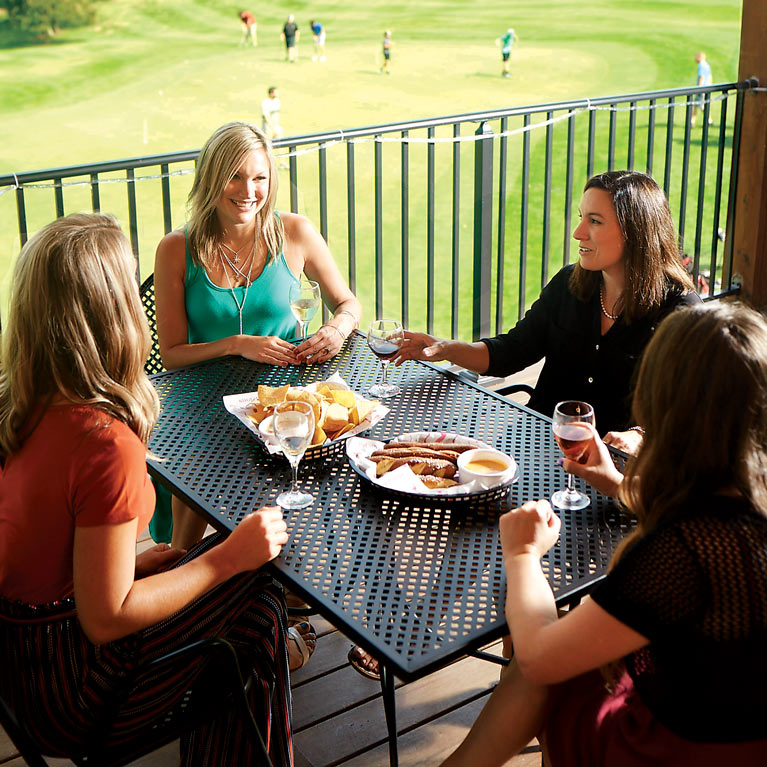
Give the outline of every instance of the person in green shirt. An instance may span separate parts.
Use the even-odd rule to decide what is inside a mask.
[[[496,45],[501,47],[501,49],[503,64],[502,76],[506,78],[510,77],[510,58],[513,44],[519,40],[513,28],[508,28],[504,34],[496,40]]]

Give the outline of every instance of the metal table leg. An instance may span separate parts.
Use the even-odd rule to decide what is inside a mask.
[[[397,736],[396,713],[396,709],[394,687],[394,677],[384,664],[380,663],[380,677],[385,715],[389,741],[390,767],[398,767]]]

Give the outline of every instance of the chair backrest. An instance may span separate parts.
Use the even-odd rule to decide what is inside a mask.
[[[162,372],[165,370],[160,353],[157,335],[154,284],[154,277],[152,273],[140,286],[140,296],[149,325],[152,338],[152,345],[144,367],[147,374],[152,374]]]

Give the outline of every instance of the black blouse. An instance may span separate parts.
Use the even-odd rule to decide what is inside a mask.
[[[570,265],[560,270],[551,280],[521,320],[507,333],[481,340],[487,345],[490,357],[487,375],[506,376],[523,369],[545,357],[545,362],[528,406],[550,417],[557,402],[567,399],[585,400],[594,406],[597,430],[602,434],[611,430],[623,430],[630,425],[630,410],[633,376],[638,361],[658,323],[678,306],[699,303],[701,299],[696,292],[669,291],[661,306],[649,315],[626,325],[621,316],[605,334],[601,335],[601,312],[598,292],[588,301],[580,301],[569,291],[568,282],[574,266]]]
[[[678,735],[696,741],[729,742],[767,738],[767,709],[764,699],[767,676],[767,519],[742,501],[724,496],[704,496],[690,503],[678,516],[651,531],[626,551],[616,565],[591,593],[591,598],[607,612],[647,638],[651,643],[625,658],[626,667],[641,698],[657,719]]]

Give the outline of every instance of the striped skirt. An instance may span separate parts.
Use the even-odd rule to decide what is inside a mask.
[[[141,671],[141,664],[195,641],[211,637],[223,637],[236,648],[242,674],[250,674],[248,700],[275,767],[293,765],[291,734],[292,719],[287,638],[287,616],[282,587],[268,574],[257,572],[240,574],[217,587],[162,622],[114,642],[93,646],[81,629],[72,599],[37,608],[0,599],[0,691],[48,754],[59,757],[82,751],[83,744],[95,743],[103,736],[106,711],[112,724],[109,745],[119,745],[142,739],[151,725],[179,704],[191,689],[195,697],[220,701],[223,682],[220,667],[211,657],[184,658],[175,666],[165,666],[150,675]],[[255,750],[237,706],[217,707],[206,722],[181,736],[181,763],[190,767],[258,764]],[[220,539],[215,534],[191,550],[176,566],[200,554]]]

